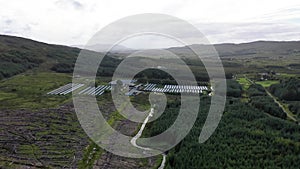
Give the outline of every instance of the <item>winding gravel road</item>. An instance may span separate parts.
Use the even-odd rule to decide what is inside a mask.
[[[154,112],[154,108],[151,108],[149,115],[147,116],[142,125],[139,131],[131,140],[132,141],[130,141],[133,146],[140,149],[147,150],[145,151],[153,150],[153,149],[146,147],[144,147],[137,145],[136,140],[137,142],[137,139],[141,137],[142,133],[145,128],[146,125],[151,117],[153,116]],[[161,164],[159,168],[157,169],[163,169],[165,166],[166,158],[166,154],[164,153],[162,153],[163,159]]]

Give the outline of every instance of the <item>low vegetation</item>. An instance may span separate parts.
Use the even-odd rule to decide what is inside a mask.
[[[278,84],[280,82],[276,80],[266,80],[264,81],[257,81],[256,83],[266,88],[267,88],[274,84]]]
[[[65,74],[49,73],[28,72],[28,73],[18,75],[6,80],[0,81],[0,101],[1,99],[0,109],[18,109],[22,108],[33,109],[48,108],[57,107],[62,104],[67,102],[70,98],[70,96],[63,96],[47,95],[47,93],[61,86],[71,82],[71,76]]]

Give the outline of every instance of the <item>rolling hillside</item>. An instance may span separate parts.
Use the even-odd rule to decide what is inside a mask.
[[[37,42],[32,40],[16,37],[0,35],[0,79],[10,77],[12,76],[33,68],[39,67],[43,65],[45,69],[51,69],[53,65],[57,63],[74,62],[78,53],[79,53],[80,49],[63,46],[55,45],[50,45],[45,43]]]
[[[72,73],[75,61],[80,50],[79,48],[56,45],[48,44],[23,38],[3,35],[0,35],[0,79],[7,78],[33,68],[37,68],[48,71],[54,71],[60,73]],[[242,65],[248,67],[255,65],[257,70],[261,70],[262,68],[285,69],[298,69],[298,65],[294,63],[299,63],[300,49],[300,42],[295,41],[293,42],[283,42],[261,41],[238,44],[217,44],[215,47],[223,61],[225,69],[227,68],[228,72],[233,72],[241,67]],[[121,53],[117,53],[109,54],[104,60],[99,71],[99,75],[109,76],[112,75],[113,69],[120,63],[122,58],[127,55],[124,51]],[[167,49],[186,59],[186,62],[194,63],[189,56],[190,50],[186,47],[176,47]],[[278,63],[278,59],[282,60],[276,67],[270,67],[269,62],[274,61]],[[195,48],[203,49],[207,48],[207,45],[194,45]],[[256,64],[258,60],[260,64]]]
[[[242,57],[251,56],[266,57],[273,56],[273,57],[277,56],[298,55],[300,55],[300,42],[298,41],[258,41],[254,42],[237,44],[229,43],[219,44],[215,44],[214,46],[222,58],[227,57]],[[182,53],[189,49],[186,47],[173,47],[175,48],[170,48],[171,51]],[[207,49],[210,45],[202,45],[196,44],[192,46],[198,49],[203,49],[203,50]]]

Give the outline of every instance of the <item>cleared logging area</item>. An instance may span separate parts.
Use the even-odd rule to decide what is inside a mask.
[[[57,109],[45,109],[37,111],[21,110],[16,111],[10,110],[4,110],[0,111],[0,168],[20,168],[24,167],[47,168],[76,168],[79,160],[82,159],[83,150],[88,145],[88,141],[87,137],[77,121],[76,116],[71,105],[65,105]]]

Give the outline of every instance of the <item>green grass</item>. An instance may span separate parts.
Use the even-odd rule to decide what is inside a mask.
[[[149,100],[149,94],[145,93],[143,93],[139,94],[140,95],[130,97],[131,102],[136,109],[140,111],[143,111],[150,110],[151,106]]]
[[[280,76],[286,78],[295,77],[296,75],[295,74],[281,73],[277,76]]]
[[[101,149],[98,145],[91,141],[91,144],[85,149],[84,153],[83,158],[79,161],[78,166],[79,169],[92,169],[95,161],[99,159],[104,151],[105,150]]]
[[[281,101],[278,100],[280,99],[277,99],[283,107],[287,113],[291,116],[295,118],[297,118],[297,114],[296,116],[289,108],[289,104],[288,103],[284,103]]]
[[[267,88],[274,84],[278,84],[280,82],[277,80],[267,80],[263,81],[258,81],[255,83],[263,86],[263,87]]]
[[[25,108],[32,109],[47,108],[56,107],[64,103],[70,99],[70,96],[57,96],[47,95],[48,92],[53,90],[61,86],[71,82],[71,76],[66,74],[52,73],[47,73],[28,73],[15,76],[9,79],[4,80],[0,82],[0,102],[1,100],[0,108],[11,109],[16,109]]]
[[[242,77],[240,78],[238,78],[237,81],[242,85],[243,89],[243,90],[247,90],[251,84],[246,78]]]
[[[126,119],[117,111],[113,112],[112,112],[110,117],[108,121],[107,122],[108,124],[112,126],[113,125],[114,125],[116,121],[120,121]]]

